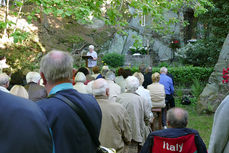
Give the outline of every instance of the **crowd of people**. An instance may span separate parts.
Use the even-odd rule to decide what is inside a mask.
[[[185,110],[175,107],[174,94],[174,82],[166,67],[162,67],[159,73],[152,74],[152,67],[147,68],[139,67],[139,71],[133,74],[130,69],[120,68],[117,73],[111,70],[106,65],[100,69],[93,61],[90,68],[82,67],[77,70],[73,68],[73,59],[71,55],[66,52],[53,50],[42,58],[40,64],[40,73],[36,72],[29,72],[26,76],[27,85],[14,85],[9,91],[10,77],[4,73],[0,74],[0,106],[1,123],[0,138],[1,152],[8,153],[86,153],[106,152],[100,146],[113,149],[118,153],[145,153],[156,152],[160,153],[164,151],[181,152],[189,153],[188,150],[200,153],[207,153],[206,146],[197,131],[186,128],[188,121],[188,114]],[[154,122],[155,117],[152,108],[160,108],[162,112],[162,125],[163,129],[158,131],[152,131],[151,126]],[[216,144],[218,143],[222,146],[226,144],[219,143],[214,131],[210,149],[212,153],[218,153]],[[90,46],[92,56],[96,55],[93,51],[94,47]],[[97,55],[91,59],[97,61]],[[177,138],[173,143],[170,138]],[[213,130],[220,127],[214,126]],[[218,112],[217,117],[221,116]]]

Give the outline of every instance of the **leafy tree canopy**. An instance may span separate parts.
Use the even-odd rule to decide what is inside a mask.
[[[41,9],[45,14],[52,14],[56,16],[66,17],[70,17],[74,19],[83,23],[91,22],[91,17],[95,17],[103,20],[110,25],[114,25],[117,29],[121,29],[127,25],[129,18],[139,15],[148,15],[152,16],[153,20],[153,30],[160,31],[165,26],[174,22],[178,22],[178,20],[174,18],[168,19],[170,20],[165,20],[164,13],[169,10],[174,12],[178,12],[180,10],[185,7],[193,8],[195,11],[195,16],[207,12],[206,6],[213,6],[212,3],[207,0],[29,0],[34,3],[38,6],[34,13],[40,13]],[[135,9],[132,12],[130,8]],[[31,18],[31,16],[28,17]]]

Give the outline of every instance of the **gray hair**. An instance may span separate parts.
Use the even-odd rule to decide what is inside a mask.
[[[9,82],[10,77],[5,73],[1,73],[3,74],[0,74],[0,86],[3,86],[8,84]]]
[[[85,83],[86,81],[86,75],[85,77],[84,73],[80,72],[78,72],[75,78],[76,83],[77,82],[80,82]]]
[[[43,57],[42,57],[40,65],[40,72],[44,73],[44,75],[47,81],[51,83],[55,83],[59,81],[66,80],[66,79],[71,80],[73,75],[73,59],[71,55],[69,53],[61,51],[55,50],[53,50]]]
[[[106,80],[102,79],[99,79],[95,80],[92,86],[92,91],[94,96],[99,96],[106,95],[106,90],[109,89],[109,86]]]
[[[163,67],[160,69],[160,73],[167,73],[168,71],[169,70],[165,67]]]
[[[172,128],[185,128],[187,126],[188,122],[188,112],[183,109],[179,108],[174,108],[170,109],[167,113],[167,120]]]
[[[126,80],[126,87],[127,91],[134,92],[138,89],[139,85],[139,81],[136,77],[132,76],[129,76]]]
[[[132,75],[134,76],[139,80],[139,84],[142,85],[144,81],[144,77],[142,73],[138,72],[136,72]]]
[[[112,71],[108,71],[105,76],[105,79],[108,80],[114,81],[116,77],[114,72]]]
[[[89,49],[93,49],[94,51],[94,47],[95,46],[91,45],[90,44]]]
[[[40,74],[37,72],[29,72],[28,74],[27,72],[26,79],[27,83],[32,83],[30,82],[38,83],[41,78]]]

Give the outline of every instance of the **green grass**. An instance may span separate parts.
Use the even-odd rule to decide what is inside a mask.
[[[176,101],[176,107],[179,107],[184,109],[188,111],[189,115],[189,119],[188,128],[190,128],[194,129],[198,131],[201,137],[205,143],[207,148],[208,148],[210,138],[213,122],[214,114],[198,114],[196,107],[198,107],[195,102],[195,98],[194,101],[192,100],[191,99],[192,103],[191,105],[181,105],[179,100],[177,98]]]

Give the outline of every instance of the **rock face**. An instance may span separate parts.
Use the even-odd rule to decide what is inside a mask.
[[[160,61],[167,61],[171,59],[172,57],[172,51],[170,47],[169,47],[171,39],[174,35],[177,39],[183,40],[181,33],[181,29],[182,29],[180,24],[170,25],[173,32],[174,32],[173,35],[161,36],[154,32],[148,27],[151,27],[152,23],[152,17],[147,16],[149,17],[146,17],[146,26],[142,26],[140,23],[141,18],[139,17],[132,18],[129,23],[128,27],[123,31],[125,31],[127,35],[123,35],[116,33],[115,34],[113,38],[113,39],[108,40],[101,48],[101,52],[104,53],[109,53],[114,52],[126,55],[128,55],[129,48],[133,46],[135,40],[134,36],[139,36],[142,40],[143,46],[147,46],[147,40],[148,42],[149,47],[150,45],[151,50],[150,54],[153,62],[155,61],[159,62]],[[175,18],[179,18],[179,16],[171,11],[164,15],[168,18],[174,17]]]
[[[217,108],[221,102],[229,93],[229,88],[228,84],[223,84],[222,81],[223,80],[222,76],[223,68],[226,68],[229,64],[229,33],[225,41],[222,49],[217,63],[215,66],[214,71],[211,75],[209,79],[208,83],[200,96],[198,102],[198,111],[202,113],[211,112],[215,112]]]

